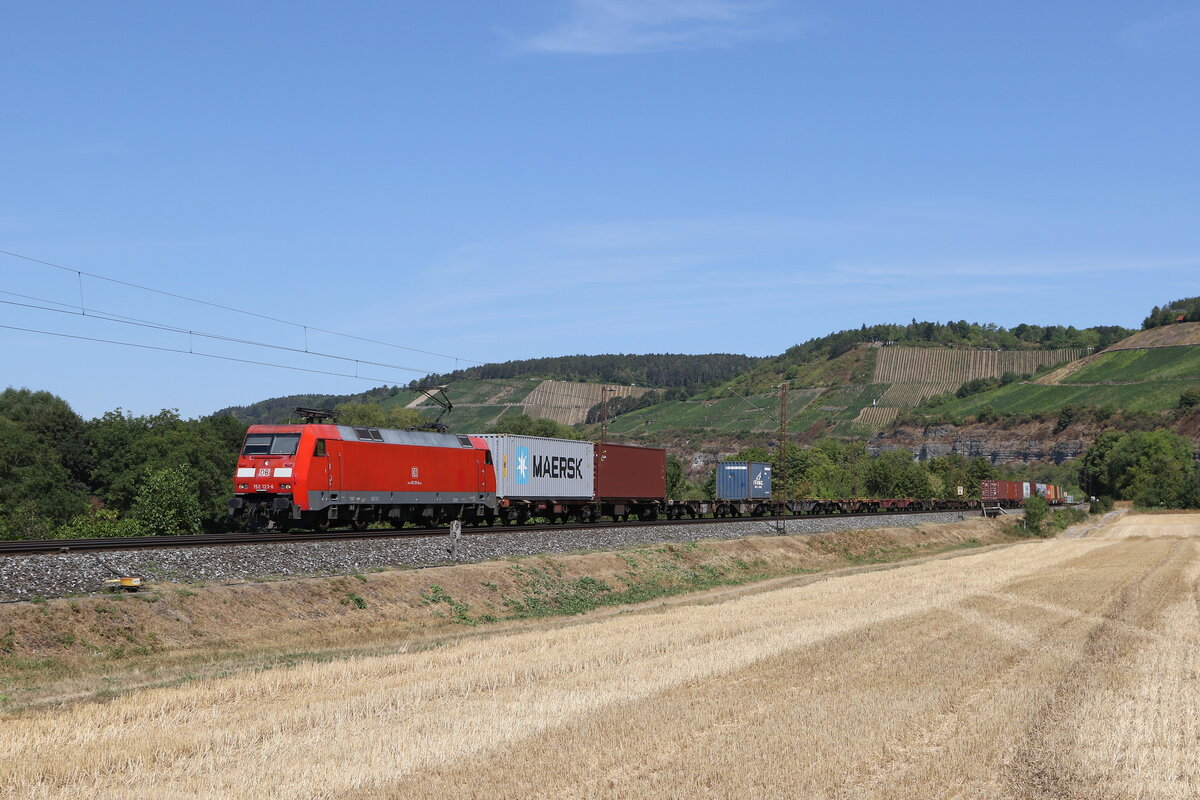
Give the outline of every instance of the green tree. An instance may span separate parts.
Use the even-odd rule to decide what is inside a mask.
[[[231,480],[236,463],[238,449],[229,449],[234,430],[221,420],[181,420],[176,412],[167,410],[148,416],[134,416],[118,408],[89,423],[88,438],[93,461],[92,484],[94,492],[110,507],[122,512],[132,510],[147,471],[185,466],[191,475],[197,490],[201,516],[207,530],[217,530],[227,525],[226,503],[232,491]]]
[[[0,537],[10,539],[50,537],[54,529],[87,509],[87,494],[71,477],[56,450],[14,421],[0,416]]]
[[[1124,435],[1113,447],[1107,463],[1109,484],[1115,487],[1119,496],[1140,506],[1178,508],[1192,506],[1197,503],[1197,472],[1193,457],[1195,448],[1189,440],[1171,431],[1160,429],[1151,431],[1139,431]]]
[[[0,416],[11,420],[24,430],[36,437],[39,442],[57,453],[59,462],[68,471],[70,478],[81,490],[88,479],[90,471],[90,459],[87,444],[85,423],[64,400],[48,392],[9,388],[0,393]]]
[[[1110,480],[1109,459],[1115,447],[1125,435],[1116,431],[1103,431],[1092,443],[1078,463],[1079,484],[1091,497],[1108,496],[1115,496],[1117,492]]]
[[[574,429],[549,419],[539,418],[532,418],[524,414],[504,414],[491,429],[489,433],[503,433],[554,438],[582,440],[586,438],[583,434]]]
[[[411,429],[426,426],[430,421],[418,411],[400,406],[384,407],[375,402],[350,402],[340,404],[335,407],[340,424],[354,426],[399,429]]]
[[[179,466],[150,469],[140,487],[130,517],[135,520],[149,533],[154,535],[195,534],[200,532],[200,503],[195,477],[186,466]]]
[[[1037,494],[1026,499],[1023,504],[1024,512],[1024,523],[1026,530],[1035,535],[1041,535],[1043,526],[1049,514],[1049,504],[1045,497]]]
[[[666,459],[666,487],[667,497],[673,499],[680,499],[684,497],[688,487],[688,483],[684,474],[682,460],[672,455],[668,455]]]
[[[1178,400],[1177,407],[1180,409],[1190,409],[1194,408],[1200,404],[1200,387],[1191,387],[1183,392]]]

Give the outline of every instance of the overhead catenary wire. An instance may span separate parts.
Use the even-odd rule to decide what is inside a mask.
[[[310,350],[216,334],[169,325],[139,318],[116,314],[95,309],[88,313],[76,306],[51,300],[0,290],[0,294],[5,294],[57,305],[65,308],[54,308],[7,300],[0,300],[0,304],[86,317],[92,319],[157,330],[187,334],[190,340],[196,336],[213,340],[265,348],[386,368],[428,374],[431,370],[367,360]]]
[[[269,315],[201,299],[128,281],[70,267],[7,250],[0,249],[0,254],[74,274],[78,277],[80,284],[80,307],[83,306],[82,276],[87,277],[172,298],[287,325],[304,330],[307,338],[307,331],[313,331],[354,340],[423,354],[471,364],[481,364],[486,363],[477,360],[426,350],[322,328]]]
[[[0,324],[0,329],[4,329],[70,339],[117,345],[155,351],[175,353],[246,364],[269,367],[330,376],[351,378],[385,384],[389,383],[389,379],[360,375],[357,370],[354,374],[336,372],[233,357],[181,349],[71,334],[10,325]]]

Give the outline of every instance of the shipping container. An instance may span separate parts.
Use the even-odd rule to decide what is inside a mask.
[[[664,449],[632,446],[608,443],[595,443],[595,498],[599,500],[610,499],[633,500],[664,500],[666,496],[666,453]]]
[[[990,479],[981,481],[981,499],[986,502],[997,502],[1001,501],[1012,502],[1021,502],[1027,495],[1028,483]]]
[[[722,500],[771,499],[771,464],[759,462],[722,462],[717,465],[716,486],[716,498]]]
[[[502,498],[543,499],[591,499],[594,495],[594,447],[591,442],[505,434],[484,434],[479,436],[491,449],[496,478],[497,496]]]
[[[981,498],[985,503],[994,502],[1020,503],[1036,494],[1044,497],[1052,504],[1061,504],[1063,500],[1063,494],[1061,488],[1056,485],[1032,482],[1020,482],[997,480],[982,480],[981,485]]]

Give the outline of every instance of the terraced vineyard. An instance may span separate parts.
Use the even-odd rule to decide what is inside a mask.
[[[884,347],[878,351],[874,381],[881,383],[953,384],[957,387],[967,381],[978,378],[1000,377],[1005,373],[1029,374],[1035,372],[1039,367],[1076,360],[1084,355],[1084,351],[1077,349],[999,351],[937,348]]]
[[[922,400],[935,395],[954,392],[961,386],[961,382],[945,382],[941,383],[895,383],[890,386],[879,399],[881,405],[900,408],[917,406]]]
[[[887,426],[898,417],[899,408],[891,407],[867,407],[862,409],[852,422],[856,424],[867,426],[877,430]]]
[[[524,400],[525,413],[532,417],[551,419],[566,425],[573,425],[584,422],[589,409],[602,401],[603,384],[545,380]],[[641,387],[608,385],[608,399],[629,396],[639,397],[651,390]]]

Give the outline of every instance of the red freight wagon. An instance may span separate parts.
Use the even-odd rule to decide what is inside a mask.
[[[495,507],[495,479],[488,447],[481,439],[460,435],[323,424],[256,425],[249,428],[234,479],[235,496],[230,502],[231,513],[248,515],[252,524],[325,528],[332,520],[359,526],[385,520],[399,527],[408,522],[433,524],[457,517],[469,522],[490,520]]]
[[[662,504],[666,498],[666,451],[661,449],[606,443],[596,443],[594,452],[595,466],[595,500],[606,508],[600,512],[605,515],[636,513],[640,516],[648,516],[655,503]]]
[[[1064,498],[1061,488],[1052,484],[1039,484],[1032,482],[993,480],[981,480],[981,499],[985,505],[998,505],[1004,507],[1018,507],[1028,498],[1036,494],[1044,496],[1052,506],[1064,503]]]

